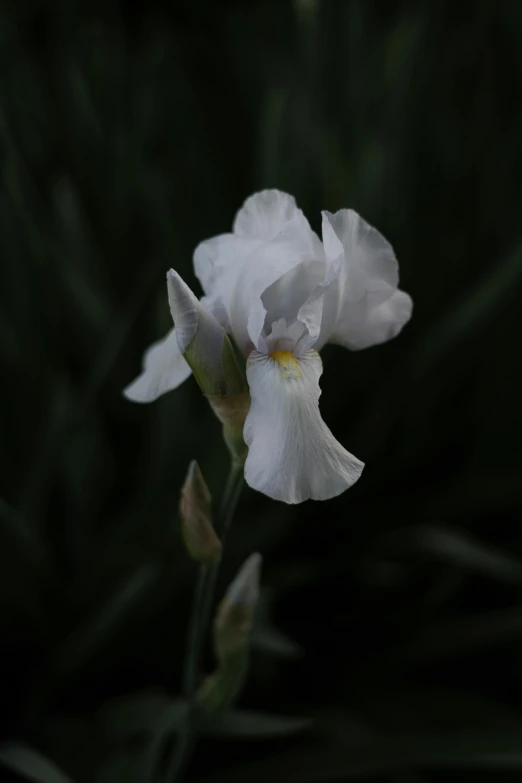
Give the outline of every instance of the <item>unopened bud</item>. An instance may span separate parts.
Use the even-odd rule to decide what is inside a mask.
[[[220,420],[227,428],[241,433],[250,405],[250,399],[245,378],[240,368],[232,345],[223,328],[212,314],[205,309],[191,290],[177,273],[171,269],[167,274],[168,293],[170,309],[175,325],[179,349],[192,370],[197,382]]]
[[[248,671],[249,650],[248,639],[258,599],[261,564],[262,560],[260,554],[253,554],[246,561],[231,584],[218,608],[214,625],[214,642],[218,665],[216,671],[205,679],[199,689],[196,696],[199,705],[208,715],[227,709],[239,695]]]
[[[259,595],[259,587],[262,557],[257,553],[250,556],[245,562],[235,578],[229,586],[225,595],[218,608],[214,625],[214,639],[216,653],[218,660],[222,661],[236,652],[248,643],[248,637]]]
[[[227,658],[226,662],[220,665],[215,672],[204,679],[196,694],[196,702],[203,712],[210,715],[225,711],[238,697],[244,684],[248,670],[248,648],[243,648],[234,655]]]
[[[198,464],[194,459],[190,464],[185,482],[181,491],[180,509],[182,534],[188,551],[195,560],[206,563],[216,562],[221,556],[222,545],[212,526],[211,496]]]

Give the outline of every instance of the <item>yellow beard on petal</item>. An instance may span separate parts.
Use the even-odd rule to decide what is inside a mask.
[[[285,378],[298,378],[302,376],[302,371],[298,361],[291,351],[278,350],[269,354],[269,357],[275,360],[281,367]]]

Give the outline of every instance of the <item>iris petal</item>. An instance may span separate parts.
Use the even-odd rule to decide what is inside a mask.
[[[143,358],[143,372],[124,389],[123,393],[130,400],[137,402],[152,402],[165,393],[176,388],[191,375],[190,368],[180,352],[174,328],[169,331],[166,337],[152,344],[145,352]]]
[[[308,499],[324,500],[338,495],[356,482],[360,476],[364,465],[337,441],[320,416],[318,401],[320,396],[319,378],[322,372],[322,363],[318,353],[312,350],[297,358],[287,351],[280,351],[268,356],[257,352],[251,354],[247,363],[247,376],[251,397],[251,407],[245,423],[244,438],[249,450],[245,466],[245,479],[250,486],[275,499],[290,503],[298,503]]]
[[[324,298],[323,308],[328,314],[321,324],[321,331],[315,346],[319,350],[327,341],[337,343],[353,350],[365,348],[388,340],[396,336],[411,316],[412,302],[408,294],[398,290],[398,264],[392,247],[378,231],[367,223],[353,210],[344,209],[334,214],[323,212],[323,242],[327,259],[337,258],[342,247],[343,263],[337,284],[330,287]]]
[[[267,241],[275,239],[281,230],[290,222],[294,222],[303,235],[311,231],[309,224],[301,209],[299,209],[293,196],[276,189],[268,189],[255,193],[247,198],[241,208],[236,215],[234,222],[234,234],[239,237],[261,239]]]
[[[205,241],[197,247],[194,256],[195,270],[206,294],[205,303],[216,317],[233,335],[236,342],[246,356],[253,348],[264,349],[263,330],[273,321],[284,317],[289,324],[295,319],[299,308],[322,276],[315,273],[308,277],[315,264],[324,264],[324,253],[321,243],[292,197],[279,191],[271,190],[253,194],[235,216],[234,233],[221,235]],[[294,296],[296,280],[299,284],[299,296]]]

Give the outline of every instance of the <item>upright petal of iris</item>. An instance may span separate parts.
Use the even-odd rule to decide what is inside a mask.
[[[398,289],[399,272],[398,265],[392,246],[376,229],[368,224],[353,210],[343,209],[334,214],[323,212],[323,240],[326,258],[342,258],[341,270],[337,284],[330,289],[325,298],[330,317],[323,325],[317,347],[321,347],[326,342],[336,343],[352,350],[358,350],[387,341],[397,336],[411,316],[413,304],[409,295]]]
[[[249,449],[245,467],[245,478],[250,486],[275,499],[290,503],[299,503],[308,499],[324,500],[338,495],[355,483],[360,476],[364,465],[337,441],[320,416],[318,401],[320,396],[319,379],[322,372],[322,362],[316,351],[310,350],[298,358],[289,351],[277,351],[268,356],[254,351],[247,361],[247,374],[251,395],[251,407],[245,423],[244,437]]]
[[[249,197],[236,215],[233,233],[219,235],[203,242],[197,247],[194,256],[195,270],[206,295],[205,304],[233,337],[245,357],[254,349],[265,350],[262,333],[271,303],[263,301],[263,294],[286,275],[291,284],[279,289],[277,299],[286,301],[277,303],[278,318],[286,314],[289,295],[295,300],[295,287],[301,288],[302,273],[316,262],[323,263],[324,254],[321,242],[310,226],[302,211],[298,208],[293,197],[276,190],[266,190]],[[300,272],[292,279],[291,271],[298,268]]]

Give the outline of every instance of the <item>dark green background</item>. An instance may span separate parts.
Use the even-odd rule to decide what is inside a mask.
[[[190,597],[196,573],[179,540],[177,509],[180,488],[189,459],[197,458],[216,499],[228,467],[219,427],[192,380],[151,406],[126,402],[120,391],[139,371],[142,351],[170,327],[164,272],[173,265],[200,294],[191,266],[193,248],[204,238],[229,230],[236,208],[254,190],[273,186],[292,193],[318,230],[321,210],[353,207],[391,239],[400,262],[401,285],[415,300],[414,318],[396,341],[355,354],[332,346],[323,351],[322,415],[341,442],[368,465],[356,487],[333,501],[289,507],[245,489],[226,552],[219,594],[245,557],[256,549],[264,554],[264,592],[248,683],[237,708],[314,721],[310,727],[256,715],[225,720],[198,746],[188,778],[211,783],[368,780],[401,783],[516,780],[522,768],[522,370],[521,366],[522,204],[522,4],[516,0],[466,2],[347,0],[228,2],[35,2],[4,2],[0,8],[1,278],[0,598],[1,606],[2,737],[28,742],[59,764],[76,783],[138,783],[149,731],[161,724],[166,698],[177,696]],[[167,696],[143,699],[150,688]]]

